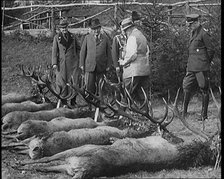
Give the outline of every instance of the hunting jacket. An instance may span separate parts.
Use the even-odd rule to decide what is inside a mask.
[[[191,35],[189,43],[189,55],[187,65],[187,71],[209,71],[210,69],[210,64],[213,58],[214,54],[214,47],[212,44],[210,36],[202,27],[201,25],[191,33]]]
[[[128,46],[130,37],[134,37],[136,40],[137,50],[136,48],[137,58],[132,62],[131,62],[129,66],[124,68],[123,71],[123,79],[136,76],[148,76],[150,73],[150,66],[149,59],[147,53],[148,53],[147,40],[145,36],[143,35],[141,31],[136,28],[134,28],[128,38],[126,48],[126,53],[124,59],[124,61],[128,61],[130,57],[127,56],[129,50]]]

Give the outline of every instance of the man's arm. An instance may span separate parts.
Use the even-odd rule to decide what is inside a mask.
[[[85,36],[84,40],[81,47],[80,54],[80,64],[79,66],[83,72],[84,69],[84,66],[86,57],[87,49],[87,36]]]
[[[58,68],[58,61],[59,49],[57,41],[57,37],[55,36],[53,41],[52,52],[52,66],[54,69]]]
[[[108,37],[107,38],[107,48],[106,46],[107,54],[107,70],[109,70],[112,64],[112,60],[111,49],[111,44]]]
[[[137,42],[135,37],[133,36],[132,36],[128,38],[127,42],[126,51],[125,60],[123,61],[121,61],[121,65],[124,67],[128,67],[130,64],[131,63],[135,61],[137,57]]]
[[[115,68],[118,67],[119,67],[119,62],[118,64],[119,56],[119,47],[117,39],[117,37],[116,35],[113,39],[112,48],[111,52],[112,56],[113,64]]]
[[[207,50],[208,57],[210,62],[213,60],[214,54],[215,53],[213,44],[211,38],[209,34],[205,32],[203,35],[203,40]]]

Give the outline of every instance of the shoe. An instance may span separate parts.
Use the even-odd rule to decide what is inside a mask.
[[[200,121],[204,121],[208,119],[208,117],[207,116],[203,117],[201,116],[196,120]]]

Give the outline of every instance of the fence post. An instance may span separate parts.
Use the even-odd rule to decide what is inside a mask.
[[[186,14],[190,14],[190,9],[189,2],[190,4],[189,0],[186,2]]]
[[[168,11],[169,9],[168,14],[168,24],[170,25],[172,22],[172,16],[171,18],[172,14],[172,6],[168,6]]]
[[[5,0],[3,0],[3,5],[2,18],[2,34],[4,31],[4,16],[5,4]]]
[[[54,11],[54,7],[52,7],[51,12],[52,19],[51,20],[51,25],[52,37],[54,37],[56,33],[55,24],[55,16],[53,15],[55,15]]]
[[[117,3],[114,7],[114,17],[116,23],[117,21]],[[118,29],[119,28],[117,23],[114,25],[116,25],[116,29]]]

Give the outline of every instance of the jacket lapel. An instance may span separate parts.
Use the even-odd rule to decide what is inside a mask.
[[[67,41],[62,33],[59,34],[59,41],[65,48],[66,46],[66,50],[69,48],[73,41],[73,39],[70,32],[68,32],[68,37]]]
[[[194,33],[191,33],[190,42],[190,43],[196,38],[200,31],[201,27],[200,25],[197,29],[195,29]]]

